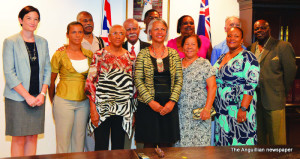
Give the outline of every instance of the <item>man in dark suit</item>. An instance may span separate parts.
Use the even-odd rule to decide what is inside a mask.
[[[151,44],[141,41],[139,38],[140,29],[138,23],[135,19],[127,19],[123,24],[124,27],[126,31],[126,35],[127,41],[123,44],[123,48],[128,50],[129,52],[133,53],[137,56],[140,51],[146,47],[149,47]],[[125,149],[129,149],[131,148],[132,138],[133,135],[129,137],[127,136],[129,135],[125,134],[125,143],[124,147]],[[138,148],[143,148],[143,144],[141,143],[137,143],[136,146]],[[132,124],[134,127],[134,117],[133,120],[133,124]]]
[[[149,46],[152,45],[148,43],[140,40],[139,38],[140,30],[138,23],[135,19],[127,19],[123,24],[124,27],[126,31],[126,39],[127,39],[123,45],[123,48],[129,50],[127,51],[131,52],[133,51],[132,48],[134,48],[134,54],[135,52],[136,58],[140,50],[144,49],[144,48]]]
[[[270,35],[270,30],[269,23],[264,20],[259,20],[254,23],[254,33],[257,41],[250,46],[250,49],[255,55],[260,64],[260,69],[259,84],[257,90],[258,95],[257,108],[257,127],[258,145],[286,145],[286,136],[285,113],[285,105],[286,97],[290,89],[296,74],[295,54],[293,49],[290,43],[272,38]]]

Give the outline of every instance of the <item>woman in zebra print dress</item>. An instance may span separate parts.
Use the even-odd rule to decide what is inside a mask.
[[[124,143],[125,133],[130,136],[132,132],[132,121],[133,113],[136,108],[133,96],[133,87],[132,70],[135,59],[135,55],[131,54],[126,50],[122,48],[122,44],[125,38],[125,29],[119,25],[114,25],[111,29],[108,37],[110,41],[110,45],[101,50],[97,51],[94,55],[90,68],[86,84],[86,93],[90,101],[90,112],[89,129],[90,133],[94,132],[95,138],[95,150],[108,150],[109,140],[109,135],[111,130],[111,149],[124,149]]]

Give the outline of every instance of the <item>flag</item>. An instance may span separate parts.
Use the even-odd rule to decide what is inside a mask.
[[[209,9],[208,0],[201,0],[200,5],[200,9],[198,25],[197,32],[198,35],[203,35],[210,39],[211,39],[210,24],[210,18]]]
[[[108,0],[104,0],[104,5],[102,15],[103,15],[102,28],[101,33],[101,37],[105,42],[107,46],[109,44],[108,39],[109,30],[111,26],[111,12],[110,1]]]

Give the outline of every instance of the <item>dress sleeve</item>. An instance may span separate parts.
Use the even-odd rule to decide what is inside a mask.
[[[135,85],[137,89],[140,96],[145,103],[149,103],[150,101],[155,100],[151,97],[150,93],[145,84],[145,73],[146,73],[144,68],[145,66],[145,54],[147,54],[147,50],[149,49],[144,49],[140,51],[136,60],[135,67],[134,79]],[[150,78],[152,77],[147,77]]]
[[[43,84],[45,84],[49,86],[50,86],[51,80],[51,66],[49,52],[48,43],[45,39],[46,54],[44,71],[43,80]]]
[[[257,86],[258,85],[260,68],[257,60],[255,56],[250,52],[244,52],[244,56],[243,63],[244,67],[243,70],[243,74],[245,79],[244,90],[243,94],[245,94],[253,96],[255,91],[255,89]]]
[[[207,70],[203,72],[205,73],[204,78],[207,79],[211,77],[211,76],[215,76],[216,72],[215,66],[214,68],[207,59],[203,59],[205,60],[204,63],[203,67],[201,67]]]
[[[14,42],[8,39],[5,39],[3,45],[3,68],[6,81],[6,83],[10,89],[14,88],[15,87],[21,83],[21,81],[22,80],[18,79],[15,66],[14,51]]]
[[[173,90],[172,88],[171,93],[170,100],[171,100],[175,102],[178,102],[182,87],[183,83],[183,77],[182,66],[180,58],[176,50],[174,50],[169,53],[172,54],[173,58],[171,58],[175,61],[173,61],[175,69],[176,69],[175,76],[175,80]]]
[[[98,81],[98,77],[100,73],[100,67],[101,62],[100,55],[103,50],[103,49],[101,50],[96,52],[93,56],[92,61],[90,66],[88,75],[86,80],[85,91],[86,96],[92,101],[95,102],[96,89],[96,85]]]
[[[56,51],[52,57],[51,62],[51,72],[55,73],[59,73],[59,71],[61,67],[60,58],[59,58],[61,54],[61,53],[57,51],[57,53]]]

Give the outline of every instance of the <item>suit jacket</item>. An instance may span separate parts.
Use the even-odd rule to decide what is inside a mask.
[[[3,65],[4,73],[6,81],[5,85],[4,94],[5,97],[16,101],[24,101],[24,98],[13,89],[21,83],[27,91],[29,91],[30,79],[31,70],[30,65],[28,54],[25,44],[22,37],[20,33],[19,33],[5,39],[3,45]],[[39,63],[39,86],[40,92],[43,84],[50,85],[51,71],[49,52],[47,40],[37,35],[34,35],[36,46],[37,46]]]
[[[269,41],[265,47],[261,58],[260,67],[259,85],[260,89],[260,96],[257,98],[262,101],[263,107],[267,110],[277,110],[285,108],[286,97],[290,89],[296,75],[296,71],[295,54],[293,49],[290,43],[284,41],[280,41],[270,37]],[[255,53],[256,46],[259,42],[254,42],[250,47],[251,52]]]
[[[150,46],[152,44],[145,42],[144,42],[139,39],[140,43],[140,50],[144,49],[145,48]],[[130,49],[132,48],[128,48],[128,41],[125,41],[122,46],[123,48],[129,51],[132,51]]]

